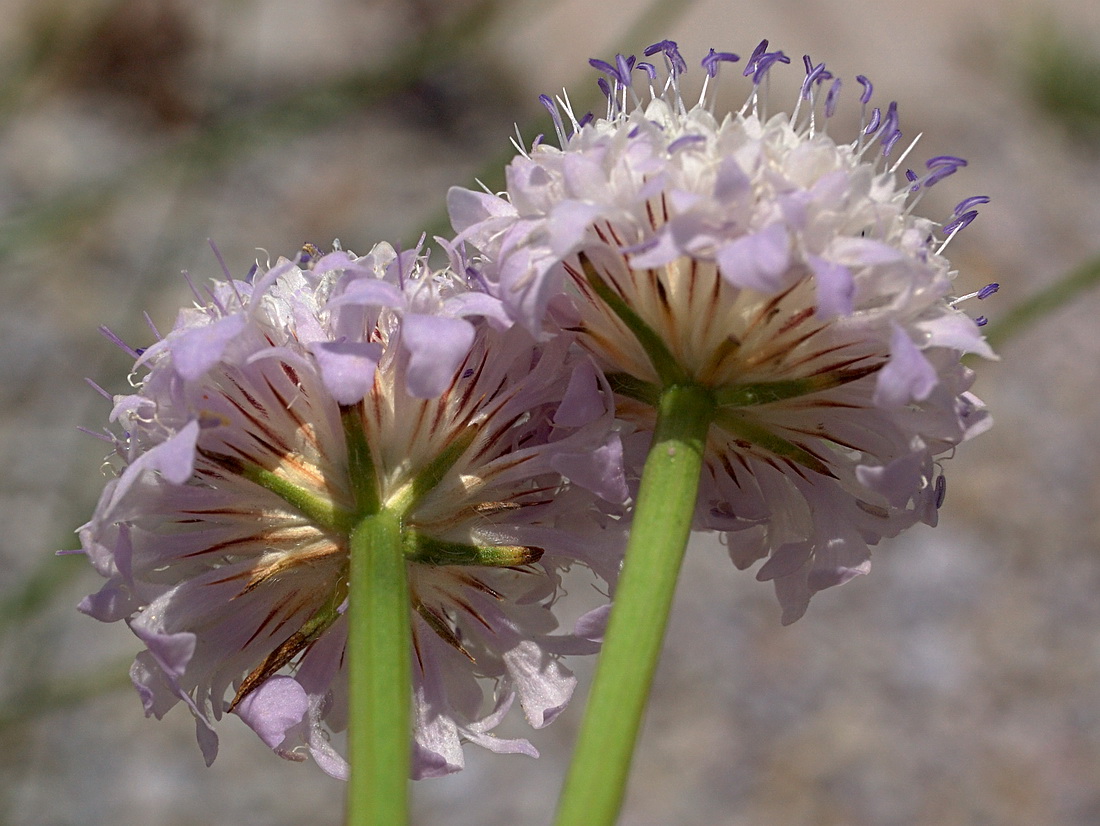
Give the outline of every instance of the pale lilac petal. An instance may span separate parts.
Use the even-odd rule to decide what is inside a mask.
[[[181,377],[188,381],[196,381],[221,359],[227,345],[244,330],[247,320],[243,314],[236,314],[219,319],[211,324],[190,329],[168,340],[168,346],[172,356],[175,369]]]
[[[331,309],[346,306],[376,306],[392,308],[402,308],[405,304],[405,297],[399,285],[367,277],[357,279],[347,284],[343,292],[333,298],[328,305]]]
[[[306,716],[309,708],[309,698],[300,684],[292,677],[276,676],[270,678],[250,693],[238,704],[235,711],[248,726],[253,729],[264,743],[274,750],[281,746],[286,738],[287,730],[301,723]]]
[[[640,248],[636,247],[630,250],[630,263],[633,269],[642,270],[661,267],[675,260],[683,254],[681,242],[674,233],[671,225],[666,224]]]
[[[898,508],[905,506],[916,492],[920,490],[922,486],[925,457],[924,452],[915,452],[899,458],[883,466],[858,465],[855,470],[857,480],[866,487],[884,496],[891,506]]]
[[[416,398],[430,399],[438,396],[453,381],[455,373],[469,351],[475,335],[474,327],[465,320],[408,313],[404,317],[402,327],[402,343],[409,356],[409,364],[406,379],[408,392]]]
[[[594,364],[587,360],[582,362],[574,369],[562,400],[554,414],[554,425],[561,427],[580,427],[602,416],[606,411],[606,402],[600,392],[601,388]]]
[[[515,684],[525,716],[532,727],[541,728],[550,723],[564,708],[571,696],[576,685],[576,678],[556,660],[548,657],[537,644],[529,640],[525,640],[504,654],[503,659]]]
[[[850,546],[841,540],[834,543],[826,543],[816,552],[813,566],[807,577],[807,587],[815,592],[844,584],[857,576],[865,575],[870,572],[871,564],[866,546],[857,541]]]
[[[828,256],[832,261],[849,266],[869,266],[896,262],[902,259],[903,253],[894,246],[868,238],[852,237],[844,236],[836,239],[829,245]]]
[[[734,286],[753,289],[767,293],[777,292],[784,286],[785,276],[790,265],[790,240],[784,224],[775,223],[759,231],[743,236],[717,250],[716,258],[723,277]]]
[[[200,427],[198,421],[191,421],[178,432],[140,456],[124,470],[123,474],[111,488],[109,500],[100,502],[101,519],[105,524],[119,518],[119,510],[136,484],[149,472],[158,473],[171,484],[181,485],[190,479],[194,471],[194,458]]]
[[[191,421],[176,434],[149,452],[146,456],[151,458],[145,468],[159,473],[171,484],[180,485],[190,479],[194,471],[194,458],[200,427],[198,421]]]
[[[551,467],[566,478],[594,493],[606,501],[617,504],[625,503],[630,496],[623,468],[623,451],[621,441],[617,434],[611,434],[605,444],[596,449],[583,452],[561,452],[554,455],[551,460]]]
[[[496,196],[459,187],[452,187],[447,193],[447,208],[452,225],[457,233],[461,233],[473,226],[494,218],[509,218],[516,214],[515,208],[506,200]]]
[[[587,612],[578,618],[574,626],[574,634],[579,637],[596,642],[602,642],[611,610],[611,604],[606,604]]]
[[[918,322],[914,325],[916,329],[927,335],[929,346],[946,347],[957,350],[961,353],[972,353],[994,361],[998,358],[986,341],[972,318],[960,312],[938,316],[934,319]]]
[[[483,292],[464,292],[447,299],[443,303],[443,315],[459,318],[467,318],[477,316],[484,318],[496,328],[501,330],[506,329],[515,322],[508,313],[500,299]]]
[[[882,407],[894,407],[926,399],[939,381],[936,370],[913,342],[908,332],[896,323],[892,325],[889,362],[879,371],[873,399],[875,404]]]
[[[195,634],[190,632],[162,633],[146,627],[151,619],[147,614],[132,621],[131,627],[135,634],[146,645],[147,649],[168,677],[176,679],[183,675],[195,651],[197,638]]]
[[[829,261],[817,256],[809,255],[807,260],[816,279],[817,297],[816,316],[823,320],[852,313],[855,284],[851,271],[844,265]]]
[[[594,204],[577,201],[565,201],[554,205],[550,213],[551,218],[549,241],[550,251],[556,256],[563,258],[576,249],[587,234],[588,229],[600,214],[600,207]]]
[[[373,384],[376,366],[382,354],[382,346],[376,343],[343,341],[337,342],[314,342],[310,349],[317,361],[325,386],[339,404],[348,405],[358,403],[367,393]]]
[[[775,580],[790,576],[804,566],[811,556],[813,549],[808,543],[797,543],[782,546],[773,551],[769,559],[758,572],[756,578],[760,581],[768,581]]]

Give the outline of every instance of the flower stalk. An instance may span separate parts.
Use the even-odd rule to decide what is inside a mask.
[[[399,826],[408,822],[408,783],[411,761],[411,639],[408,586],[405,559],[401,549],[401,528],[399,519],[391,512],[383,510],[363,518],[350,536],[351,577],[349,608],[349,751],[351,771],[347,800],[347,823],[351,826]]]
[[[634,749],[660,652],[683,556],[690,535],[708,429],[716,411],[711,392],[698,384],[670,385],[661,392],[655,433],[644,467],[625,560],[584,719],[559,808],[557,826],[605,826],[615,823],[623,799]]]

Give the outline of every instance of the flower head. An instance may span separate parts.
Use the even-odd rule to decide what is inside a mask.
[[[643,449],[654,422],[654,402],[663,387],[688,383],[709,389],[718,411],[709,432],[696,525],[726,532],[731,555],[740,568],[768,556],[757,577],[774,581],[786,623],[801,617],[812,593],[869,570],[869,546],[919,521],[934,523],[944,481],[937,458],[989,425],[981,403],[968,392],[973,374],[959,363],[963,353],[993,356],[974,321],[957,309],[944,246],[975,217],[986,196],[966,198],[942,226],[914,213],[924,192],[967,164],[962,158],[939,156],[926,161],[922,172],[902,168],[916,141],[902,147],[897,104],[871,108],[872,84],[859,76],[861,119],[853,141],[832,138],[842,81],[806,56],[804,83],[792,114],[767,115],[762,87],[770,71],[790,58],[762,42],[742,65],[753,88],[741,111],[717,118],[708,99],[710,84],[740,57],[712,50],[703,60],[703,90],[696,105],[685,102],[682,80],[688,66],[672,41],[662,41],[645,52],[660,64],[619,56],[615,62],[593,61],[608,102],[605,116],[576,119],[566,100],[543,99],[554,119],[559,146],[538,141],[509,164],[503,195],[453,189],[448,202],[459,240],[477,249],[482,278],[518,322],[539,335],[558,326],[575,331],[619,393],[619,415],[635,425]]]
[[[137,393],[115,398],[117,477],[107,484],[93,518],[79,531],[83,550],[108,582],[80,608],[102,621],[125,620],[145,646],[130,672],[148,713],[159,717],[179,701],[191,708],[207,763],[217,754],[213,721],[234,711],[278,754],[297,761],[309,754],[330,774],[346,777],[347,765],[329,737],[347,726],[345,655],[349,533],[356,503],[365,499],[400,516],[410,587],[414,650],[414,776],[440,775],[463,767],[462,740],[500,752],[536,753],[528,741],[495,738],[490,732],[516,698],[535,728],[550,722],[570,698],[575,680],[559,657],[595,650],[584,636],[556,634],[552,605],[562,569],[579,561],[610,581],[616,570],[615,539],[600,527],[595,495],[619,502],[626,497],[618,443],[597,370],[562,337],[539,343],[518,327],[506,328],[498,300],[474,291],[450,269],[434,272],[416,253],[399,255],[383,243],[362,259],[341,251],[279,263],[246,281],[218,281],[194,308],[182,310],[172,331],[136,357]]]

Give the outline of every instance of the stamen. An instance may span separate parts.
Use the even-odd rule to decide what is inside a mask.
[[[881,120],[881,110],[876,106],[872,111],[871,119],[863,131],[862,135],[869,136],[874,134],[877,130]]]
[[[742,75],[746,77],[755,73],[757,61],[766,51],[769,41],[764,38],[755,48],[747,62]]]
[[[894,145],[901,136],[901,132],[898,128],[899,120],[896,101],[892,101],[889,105],[885,119],[881,127],[880,131],[882,146],[882,157],[887,157]]]
[[[913,139],[905,150],[901,154],[894,163],[888,170],[890,174],[894,174],[919,141],[923,135],[923,133],[918,133],[918,135]]]
[[[926,168],[930,170],[922,182],[925,188],[929,188],[944,178],[954,173],[960,168],[967,166],[967,160],[954,156],[942,155],[931,158],[926,161]]]
[[[935,506],[937,510],[942,506],[945,500],[946,492],[946,477],[942,474],[936,478],[934,485],[935,495]]]
[[[826,118],[831,118],[835,112],[842,83],[841,78],[837,77],[834,80],[826,96],[824,107],[824,114]]]
[[[664,54],[670,66],[670,72],[674,75],[686,73],[688,67],[686,62],[678,51],[678,44],[674,41],[666,39],[651,45],[644,51],[644,55],[648,57],[660,52]]]
[[[685,135],[670,143],[668,147],[668,151],[670,155],[675,153],[686,146],[706,142],[706,137],[702,135]]]
[[[716,52],[712,47],[707,55],[702,59],[701,64],[706,71],[708,76],[712,78],[717,76],[720,62],[736,62],[740,60],[739,55],[729,52]]]
[[[560,148],[565,149],[567,142],[564,130],[564,125],[560,113],[556,104],[548,95],[542,94],[538,99],[551,115]],[[601,77],[600,81],[605,83]]]
[[[943,232],[953,235],[967,226],[975,220],[978,215],[977,210],[971,210],[961,215],[944,227]]]
[[[132,348],[128,345],[116,334],[105,325],[100,325],[99,330],[106,338],[125,352],[135,360],[139,358],[143,351]]]
[[[155,338],[158,340],[162,338],[155,324],[148,313],[144,311],[143,316],[147,324],[151,330]]]
[[[860,98],[861,104],[866,105],[871,99],[873,91],[873,84],[865,75],[857,75],[856,78],[857,82],[860,83],[863,88]]]
[[[954,209],[953,216],[957,216],[974,206],[986,204],[991,200],[989,196],[979,195],[968,197],[959,203]]]
[[[85,378],[85,382],[108,401],[113,403],[113,396],[92,379],[90,378]]]
[[[717,76],[719,63],[723,61],[731,62],[735,62],[740,59],[738,55],[730,52],[716,52],[712,47],[708,55],[700,62],[706,72],[700,93],[698,104],[701,107],[705,105],[707,91],[709,87],[709,81],[713,78]]]
[[[996,282],[992,282],[979,290],[953,299],[949,302],[953,307],[962,302],[971,299],[983,300],[998,292],[1000,284]]]

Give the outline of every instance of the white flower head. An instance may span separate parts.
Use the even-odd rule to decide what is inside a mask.
[[[399,517],[409,584],[413,644],[414,776],[427,777],[462,769],[464,741],[500,752],[537,753],[526,739],[500,739],[490,733],[516,699],[534,728],[548,724],[567,703],[576,682],[560,657],[596,650],[585,635],[553,633],[560,572],[574,563],[586,564],[610,583],[618,569],[618,531],[604,531],[594,497],[621,503],[627,495],[609,395],[589,357],[571,347],[569,335],[537,343],[525,330],[501,323],[498,300],[474,291],[453,270],[433,271],[417,254],[398,256],[388,244],[359,259],[341,250],[301,264],[283,260],[251,280],[216,282],[161,340],[135,356],[142,378],[134,395],[116,398],[112,418],[125,432],[113,437],[119,474],[106,487],[94,515],[80,531],[83,550],[108,583],[81,603],[81,610],[103,621],[125,620],[145,646],[130,672],[148,714],[160,717],[180,701],[191,710],[207,763],[218,751],[214,721],[235,712],[280,756],[299,761],[310,755],[328,773],[345,778],[348,766],[329,738],[347,727],[346,647],[350,534],[364,489],[375,504]]]
[[[744,64],[753,88],[741,111],[717,118],[709,101],[710,82],[739,56],[712,50],[702,62],[705,77],[698,104],[686,104],[681,82],[687,66],[673,42],[663,41],[645,52],[664,57],[664,68],[619,55],[614,63],[592,60],[609,103],[604,117],[576,119],[566,99],[542,98],[554,117],[559,146],[538,141],[511,161],[503,195],[453,189],[448,200],[458,239],[477,250],[480,275],[518,323],[541,335],[559,325],[575,331],[620,394],[619,415],[637,427],[637,463],[648,441],[660,388],[684,382],[710,388],[719,411],[709,433],[697,525],[727,532],[731,556],[740,567],[770,555],[757,577],[774,581],[788,623],[802,615],[812,593],[868,570],[870,546],[918,521],[934,522],[943,484],[938,458],[990,424],[979,401],[967,392],[973,376],[959,361],[966,352],[992,357],[976,322],[958,310],[944,248],[989,199],[979,195],[963,200],[942,227],[914,211],[926,190],[967,164],[953,155],[930,158],[919,173],[903,166],[916,141],[902,147],[897,104],[870,108],[872,85],[859,76],[861,118],[855,140],[837,141],[830,133],[840,98],[841,80],[805,57],[806,76],[793,114],[766,115],[762,87],[772,67],[790,60],[763,41]]]

